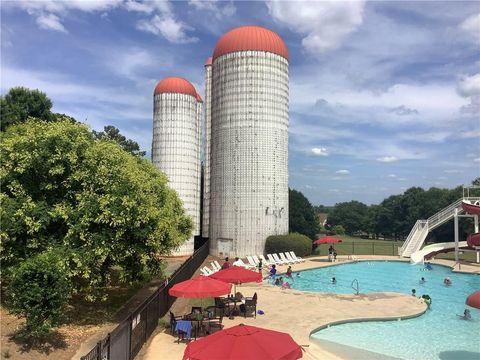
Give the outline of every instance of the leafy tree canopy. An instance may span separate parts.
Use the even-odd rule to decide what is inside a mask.
[[[92,134],[86,126],[65,120],[55,122],[31,121],[8,127],[6,131],[0,134],[0,147],[2,158],[0,173],[3,182],[0,194],[1,207],[0,212],[2,226],[0,232],[2,244],[0,255],[5,276],[18,263],[52,248],[61,248],[67,277],[72,283],[74,291],[85,291],[90,295],[97,289],[109,283],[109,268],[116,265],[122,268],[124,280],[136,281],[146,274],[159,271],[161,264],[159,255],[168,253],[181,244],[190,236],[192,225],[190,218],[185,215],[182,204],[175,191],[167,187],[167,180],[149,161],[130,155],[112,142],[94,139]]]
[[[349,202],[339,203],[335,205],[334,209],[330,213],[327,220],[328,227],[333,227],[337,225],[341,225],[344,229],[346,233],[353,234],[354,232],[363,231],[367,228],[368,218],[368,209],[367,205],[357,201],[351,201]]]
[[[113,126],[109,125],[104,127],[104,132],[99,132],[93,131],[94,136],[98,139],[103,140],[109,140],[113,141],[117,143],[126,151],[134,155],[142,157],[147,153],[144,151],[140,151],[140,148],[137,142],[126,138],[126,137],[121,134],[119,129]]]
[[[55,120],[55,116],[51,111],[52,103],[45,93],[38,90],[32,90],[22,87],[14,87],[4,96],[0,97],[0,128],[3,132],[10,125],[26,121],[28,117],[34,117],[42,120],[49,121]]]
[[[299,191],[293,189],[289,189],[289,232],[294,232],[306,235],[313,240],[320,231],[319,221],[313,207],[307,198]]]

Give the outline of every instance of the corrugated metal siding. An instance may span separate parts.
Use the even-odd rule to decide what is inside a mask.
[[[194,245],[193,236],[199,235],[200,207],[200,121],[201,104],[197,103],[196,98],[192,96],[183,94],[162,93],[154,96],[154,117],[152,151],[152,162],[156,167],[167,175],[171,187],[176,190],[185,207],[186,212],[192,219],[194,223],[194,230],[190,239],[175,251],[173,255],[188,255],[194,253]]]
[[[210,189],[211,167],[211,101],[212,71],[212,65],[205,65],[205,125],[204,127],[205,131],[204,176],[203,212],[202,237],[207,238],[209,237],[210,211]]]
[[[274,234],[286,234],[288,230],[288,61],[279,55],[258,51],[243,51],[222,56],[214,60],[212,72],[211,159],[210,222],[210,252],[214,255],[236,255],[241,256],[263,253],[266,236]]]

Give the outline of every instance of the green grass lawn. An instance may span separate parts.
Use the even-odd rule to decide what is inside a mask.
[[[332,244],[338,255],[377,255],[398,256],[398,248],[403,245],[403,241],[387,240],[364,239],[347,235],[338,235],[337,238],[342,240],[342,243]],[[315,254],[323,256],[328,255],[329,244],[324,244],[316,247]],[[476,254],[473,252],[466,252],[460,256],[460,259],[465,261],[476,262]],[[444,259],[455,260],[455,255],[453,251],[449,253],[440,254],[435,257],[438,259]]]
[[[397,249],[403,245],[403,241],[385,240],[365,239],[344,235],[335,236],[343,241],[333,245],[338,255],[384,255],[395,256],[399,254]],[[328,255],[329,244],[324,244],[317,247],[315,251],[316,254],[324,256]]]

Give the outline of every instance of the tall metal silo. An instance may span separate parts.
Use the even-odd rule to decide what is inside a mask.
[[[170,187],[176,190],[183,203],[187,214],[192,218],[194,225],[192,237],[175,251],[173,255],[191,255],[194,250],[194,236],[199,235],[200,223],[200,131],[201,103],[195,89],[191,83],[181,77],[169,77],[160,81],[154,89],[154,107],[152,153],[152,162],[156,167],[167,175]]]
[[[214,255],[236,255],[241,256],[263,253],[266,237],[275,234],[286,234],[288,230],[288,126],[289,122],[288,107],[289,92],[288,87],[288,49],[278,34],[265,28],[254,26],[246,26],[231,30],[220,38],[213,53],[212,76],[211,145],[210,238],[210,253]]]
[[[203,198],[202,238],[209,238],[209,229],[210,203],[210,199],[211,157],[211,97],[212,75],[212,59],[210,56],[205,63],[205,118],[204,129],[205,133],[204,162],[204,175]]]

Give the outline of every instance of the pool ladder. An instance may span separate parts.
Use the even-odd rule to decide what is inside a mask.
[[[356,295],[360,294],[359,293],[359,284],[357,279],[354,279],[351,284],[351,287],[356,291]]]

